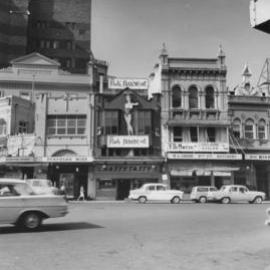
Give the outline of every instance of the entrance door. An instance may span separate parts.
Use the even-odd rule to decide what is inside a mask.
[[[117,181],[117,198],[115,199],[119,200],[123,200],[128,197],[130,189],[130,180],[126,179],[121,179]]]

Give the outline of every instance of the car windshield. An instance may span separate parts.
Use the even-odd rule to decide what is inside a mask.
[[[226,187],[227,186],[221,186],[220,191],[225,191]]]
[[[51,187],[52,185],[52,184],[50,180],[36,180],[32,181],[32,186],[35,187]]]
[[[25,183],[18,183],[14,185],[14,189],[16,192],[17,193],[20,195],[35,195],[35,193],[29,185]]]

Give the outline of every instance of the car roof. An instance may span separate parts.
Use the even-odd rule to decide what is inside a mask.
[[[194,188],[217,188],[214,186],[194,186]]]
[[[20,179],[12,178],[0,178],[0,184],[13,183],[25,183],[25,181]]]
[[[33,178],[31,179],[26,179],[26,181],[52,181],[49,179],[41,179],[37,178]]]

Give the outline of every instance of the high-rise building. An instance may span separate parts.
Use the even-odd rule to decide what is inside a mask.
[[[31,52],[38,52],[61,63],[62,69],[75,73],[86,73],[87,65],[91,56],[91,0],[10,0],[6,1],[1,1],[0,8],[0,62],[1,66],[8,65],[10,60]]]

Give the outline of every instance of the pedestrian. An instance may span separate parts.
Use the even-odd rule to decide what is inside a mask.
[[[84,188],[82,185],[80,188],[80,192],[79,196],[77,200],[83,200],[84,202],[85,198],[84,192]]]
[[[60,191],[61,195],[66,195],[66,189],[64,183],[65,182],[63,182],[60,188]]]

